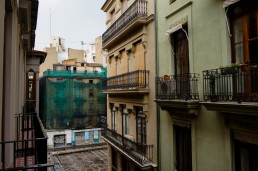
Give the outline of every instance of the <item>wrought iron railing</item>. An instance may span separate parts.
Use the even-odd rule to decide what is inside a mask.
[[[118,147],[125,152],[131,157],[141,164],[143,165],[146,164],[151,163],[153,159],[153,145],[150,145],[140,144],[129,139],[121,135],[114,131],[107,128],[105,128],[102,132],[102,136]]]
[[[149,71],[145,70],[136,70],[138,71],[129,72],[121,75],[113,76],[115,77],[110,77],[105,80],[103,80],[103,89],[106,90],[138,90],[142,88],[148,88],[149,84]]]
[[[174,99],[183,100],[199,100],[198,86],[199,74],[193,73],[188,73],[186,74],[176,75],[172,75],[170,76],[166,75],[162,77],[157,77],[156,80],[156,99],[169,100],[176,100]]]
[[[17,134],[16,140],[0,142],[0,149],[1,157],[0,155],[1,161],[0,170],[31,170],[46,171],[50,167],[54,168],[54,170],[61,170],[59,165],[54,163],[50,164],[47,163],[47,135],[42,123],[38,115],[34,112],[33,102],[27,102],[24,108],[24,112],[15,116],[16,130],[16,136]]]
[[[132,23],[138,19],[139,18],[148,16],[147,15],[147,1],[145,0],[135,0],[135,1],[120,17],[104,32],[102,36],[102,42],[105,47],[105,45],[106,43],[115,36],[122,31]]]
[[[232,67],[216,69],[208,70],[203,71],[203,90],[204,100],[217,101],[236,101],[240,103],[243,102],[258,102],[258,67]]]

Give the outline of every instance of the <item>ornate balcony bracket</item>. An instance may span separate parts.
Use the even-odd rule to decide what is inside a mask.
[[[199,105],[199,100],[191,100],[187,101],[183,100],[159,100],[155,99],[154,101],[160,106],[162,110],[165,110],[170,113],[173,118],[179,118],[188,120],[192,120],[197,118],[199,111],[200,103]]]
[[[223,101],[221,102],[201,102],[201,104],[202,104],[209,110],[221,112],[228,113],[244,115],[254,115],[258,116],[258,103],[244,102],[240,103],[232,102],[227,102]]]

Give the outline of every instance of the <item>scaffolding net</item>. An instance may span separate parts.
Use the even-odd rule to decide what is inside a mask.
[[[43,123],[46,129],[77,129],[98,128],[106,126],[106,95],[102,91],[102,80],[106,78],[106,68],[102,68],[101,72],[93,71],[95,72],[85,72],[87,71],[81,73],[72,71],[56,71],[58,70],[51,71],[49,70],[44,73],[44,77],[40,78],[39,108],[40,106],[39,113]]]

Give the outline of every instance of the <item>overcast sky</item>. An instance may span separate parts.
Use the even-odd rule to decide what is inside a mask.
[[[95,41],[95,38],[101,35],[106,30],[105,21],[105,13],[101,9],[102,5],[104,4],[105,0],[39,0],[39,5],[37,25],[36,34],[35,50],[43,50],[44,47],[49,47],[50,35],[50,9],[51,11],[51,35],[61,37],[65,39],[65,44],[66,48],[75,48],[79,49],[82,47],[79,41],[83,41],[87,44]]]

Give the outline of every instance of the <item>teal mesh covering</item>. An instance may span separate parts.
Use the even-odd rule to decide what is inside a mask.
[[[106,116],[106,95],[102,93],[102,80],[106,78],[106,68],[102,68],[102,72],[80,72],[82,73],[71,71],[51,71],[49,70],[44,73],[44,77],[40,78],[40,116],[46,129],[82,129],[96,127],[101,127],[105,126]]]

